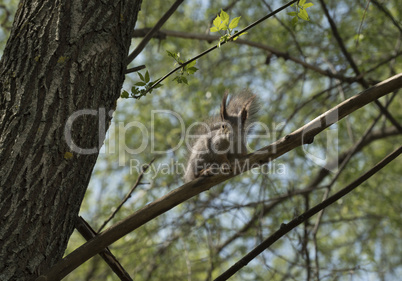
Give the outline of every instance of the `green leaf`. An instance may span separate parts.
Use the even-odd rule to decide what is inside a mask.
[[[241,17],[237,17],[235,18],[230,22],[229,27],[231,29],[236,28],[238,25],[239,21]]]
[[[291,16],[297,16],[297,12],[288,12],[287,14]]]
[[[175,81],[179,84],[183,84],[181,83],[187,84],[188,84],[188,83],[187,79],[183,76],[177,76],[171,81]]]
[[[196,60],[192,61],[186,65],[188,66],[186,67],[190,68],[194,66],[195,66],[196,62]]]
[[[291,21],[291,23],[294,27],[296,25],[298,21],[298,17],[293,17]]]
[[[299,6],[303,6],[305,4],[306,0],[300,0],[298,4]]]
[[[136,72],[138,73],[138,75],[142,81],[145,81],[144,77],[140,72]]]
[[[169,52],[171,51],[166,50],[168,54],[168,56],[172,57],[175,61],[177,61],[179,57],[179,53]]]
[[[210,30],[212,32],[218,32],[219,31],[217,27],[213,26],[215,27],[211,27]]]
[[[168,50],[165,51],[168,53],[168,56],[173,57],[174,57],[174,53],[173,53]]]
[[[150,80],[149,72],[147,71],[146,72],[145,77],[145,81],[147,84]]]
[[[223,24],[228,25],[229,21],[229,16],[226,12],[221,9],[221,12],[220,17],[222,21]]]
[[[129,98],[129,93],[127,91],[123,90],[123,92],[121,94],[121,98]]]
[[[237,32],[235,32],[233,36],[234,36],[233,39],[233,41],[237,40],[238,38],[239,37],[247,34],[249,32],[244,32],[240,34]]]
[[[140,86],[144,86],[147,84],[144,82],[138,82],[133,85]]]
[[[187,73],[190,74],[190,75],[195,73],[195,72],[199,69],[195,67],[191,67],[187,69]]]
[[[218,15],[213,21],[213,25],[219,30],[220,30],[221,23],[222,21],[220,17]]]
[[[310,7],[314,5],[313,3],[308,3],[304,5],[303,6],[304,10],[305,9]]]
[[[304,20],[309,21],[309,17],[307,11],[303,9],[301,9],[298,15],[300,18]]]

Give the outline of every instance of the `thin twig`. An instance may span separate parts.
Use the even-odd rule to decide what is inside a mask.
[[[232,276],[275,242],[299,225],[307,220],[320,211],[329,206],[352,191],[368,179],[379,171],[402,153],[402,146],[401,146],[391,153],[378,163],[371,169],[353,182],[332,196],[302,214],[291,221],[287,224],[283,223],[279,229],[232,266],[214,281],[222,281],[226,280]]]
[[[360,24],[356,38],[356,42],[355,47],[358,48],[359,40],[359,38],[361,34],[364,21],[366,15],[370,4],[370,0],[368,0],[367,3],[366,7],[363,14],[362,19],[360,23]]]
[[[3,21],[1,22],[1,26],[5,29],[9,31],[11,30],[10,26],[8,25],[7,27],[7,23],[9,22],[10,15],[11,17],[11,12],[9,10],[6,6],[6,5],[1,4],[0,7],[0,9],[4,10],[5,15]]]
[[[383,12],[386,16],[390,18],[395,27],[399,30],[400,34],[402,34],[402,28],[398,22],[392,15],[390,11],[382,4],[381,4],[376,0],[371,0],[371,2],[373,2],[375,6],[377,6],[379,10]]]
[[[148,43],[156,32],[157,32],[170,17],[176,10],[178,7],[185,0],[177,0],[171,7],[162,17],[156,24],[148,33],[144,38],[138,45],[134,51],[127,57],[127,65],[130,63],[138,56]]]
[[[136,67],[135,67],[127,69],[126,69],[125,73],[127,74],[129,73],[136,72],[145,68],[147,67],[145,65],[141,65]]]
[[[135,183],[129,191],[121,202],[114,211],[104,222],[100,228],[99,227],[98,233],[100,233],[105,226],[106,226],[108,222],[110,222],[123,205],[131,196],[131,195],[140,183],[142,179],[144,174],[147,170],[152,164],[154,162],[155,158],[153,158],[149,163],[147,166],[145,166],[139,175]]]
[[[347,60],[357,76],[360,76],[360,71],[351,55],[348,51],[338,31],[338,29],[334,21],[330,15],[324,0],[320,0],[321,5],[323,9],[325,15],[330,25],[333,34],[343,54]],[[376,99],[375,103],[390,122],[402,133],[402,127],[382,104]],[[369,85],[363,77],[357,81],[365,88],[369,88]]]

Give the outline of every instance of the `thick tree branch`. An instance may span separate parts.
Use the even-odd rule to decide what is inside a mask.
[[[292,133],[282,138],[274,143],[263,148],[242,158],[238,164],[243,169],[238,169],[235,165],[233,174],[223,174],[214,176],[209,178],[203,177],[187,183],[140,209],[124,220],[114,225],[83,245],[67,256],[48,271],[38,280],[59,280],[90,258],[112,243],[158,216],[185,201],[218,184],[259,165],[267,163],[303,144],[312,142],[314,137],[325,129],[358,109],[379,98],[402,87],[402,72],[378,84],[343,102]]]
[[[269,203],[263,206],[263,209],[257,213],[256,213],[245,223],[243,227],[230,237],[222,243],[215,249],[216,253],[220,253],[223,249],[229,245],[238,238],[247,233],[255,224],[258,220],[270,214],[277,205],[294,196],[308,194],[317,189],[319,185],[326,177],[330,172],[326,168],[322,168],[313,179],[305,188],[293,191],[279,196],[275,198],[271,198]],[[336,161],[340,165],[348,155],[357,153],[359,151],[364,147],[374,141],[387,137],[399,135],[399,131],[395,128],[390,128],[386,129],[373,132],[366,137],[363,142],[359,142],[356,150],[355,146],[341,154]],[[337,165],[336,163],[331,163],[327,166],[333,167]]]
[[[264,205],[262,210],[255,214],[245,223],[243,227],[230,237],[218,246],[216,247],[215,252],[218,254],[226,247],[238,238],[247,233],[255,224],[262,217],[269,215],[276,206],[286,200],[295,196],[300,195],[308,194],[318,188],[320,183],[326,178],[330,172],[326,169],[322,168],[313,179],[305,188],[293,191],[270,199],[268,204]],[[345,160],[348,155],[353,155],[360,151],[366,146],[377,140],[392,136],[396,136],[400,134],[396,128],[389,128],[376,131],[369,134],[365,137],[363,142],[359,142],[350,149],[341,154],[338,159],[334,160],[337,162],[332,162],[327,166],[332,167],[341,164]]]

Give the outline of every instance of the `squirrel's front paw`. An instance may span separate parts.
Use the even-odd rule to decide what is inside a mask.
[[[199,176],[203,177],[207,177],[214,176],[214,175],[219,174],[219,170],[216,169],[216,167],[209,167],[204,169],[199,172]]]
[[[228,175],[229,174],[232,172],[232,168],[231,167],[228,163],[224,163],[224,164],[217,166],[219,165],[213,165],[200,171],[199,174],[199,176],[208,177],[220,174]]]
[[[231,173],[232,172],[232,168],[231,167],[228,163],[225,163],[220,166],[220,170],[221,174],[227,175]]]

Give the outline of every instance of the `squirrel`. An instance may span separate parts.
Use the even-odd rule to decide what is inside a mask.
[[[247,134],[251,131],[253,123],[256,121],[259,108],[259,102],[257,96],[248,90],[244,90],[236,95],[231,95],[228,102],[228,91],[224,94],[220,108],[220,115],[215,115],[208,119],[198,127],[194,136],[195,140],[190,145],[190,150],[184,176],[184,181],[189,182],[201,176],[208,176],[220,173],[227,173],[232,171],[231,164],[241,156],[247,154],[246,141]]]

